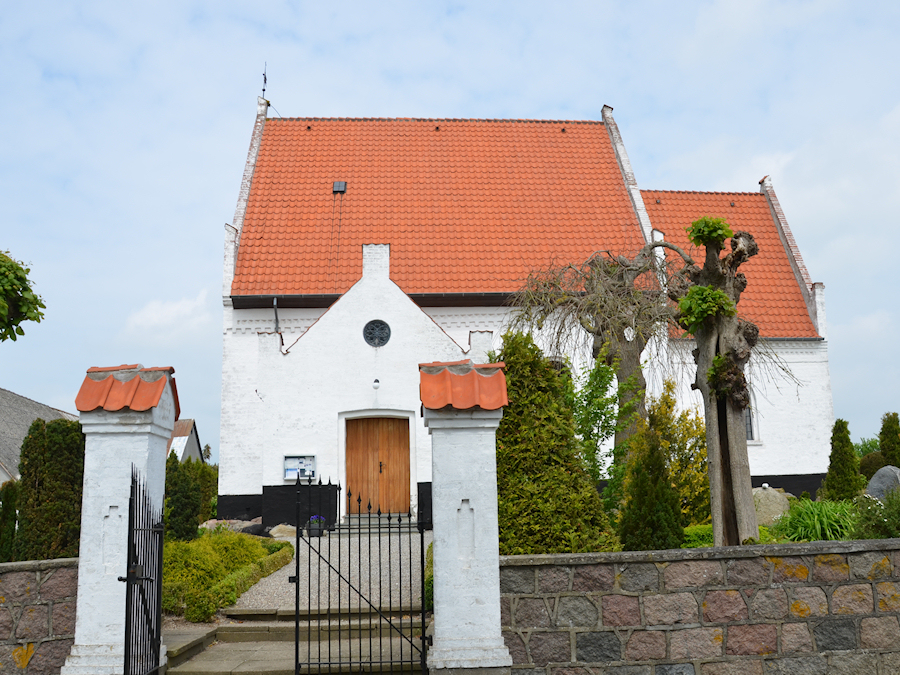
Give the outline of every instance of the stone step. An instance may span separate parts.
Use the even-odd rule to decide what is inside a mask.
[[[401,638],[395,638],[370,645],[365,641],[335,641],[307,643],[300,643],[300,672],[309,673],[394,672],[419,670],[418,656],[407,641]],[[173,675],[229,675],[233,673],[268,675],[291,675],[294,671],[295,647],[293,641],[265,642],[219,642],[212,643],[208,648],[186,661],[170,661],[167,672]],[[356,664],[328,665],[329,660],[336,662],[339,649],[343,660],[355,660]],[[389,663],[392,659],[401,657],[401,651],[406,663]]]
[[[369,616],[376,617],[380,615],[391,619],[402,616],[421,616],[421,606],[404,604],[381,608],[377,611],[366,605],[360,606],[326,609],[313,609],[301,608],[299,613],[301,621],[323,619],[328,620],[338,618],[364,620]],[[240,608],[230,607],[221,611],[229,618],[246,622],[253,621],[272,622],[277,621],[294,622],[295,612],[293,608],[270,609],[248,608]]]

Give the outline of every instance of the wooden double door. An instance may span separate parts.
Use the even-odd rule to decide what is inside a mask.
[[[346,420],[346,452],[348,513],[367,513],[369,503],[374,514],[380,509],[382,513],[408,513],[410,508],[410,467],[409,420],[405,418],[362,418]]]

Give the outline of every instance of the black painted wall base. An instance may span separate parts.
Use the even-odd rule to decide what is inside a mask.
[[[263,494],[250,494],[248,495],[218,495],[217,502],[217,518],[224,520],[251,520],[262,515]]]

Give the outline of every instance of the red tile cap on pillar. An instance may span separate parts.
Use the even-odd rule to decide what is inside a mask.
[[[456,362],[438,362],[419,364],[420,374],[420,395],[423,406],[431,410],[450,408],[461,410],[476,408],[487,410],[496,410],[508,404],[505,375],[502,370],[504,363],[482,364],[473,364],[470,359]]]
[[[76,407],[81,413],[101,409],[115,411],[126,409],[134,411],[146,411],[158,405],[167,381],[170,382],[174,400],[176,421],[181,413],[174,376],[174,368],[168,367],[142,368],[140,364],[133,364],[114,367],[91,367],[88,371],[75,400]]]

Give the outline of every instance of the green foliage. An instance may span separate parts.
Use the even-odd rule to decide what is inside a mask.
[[[13,561],[13,547],[16,530],[18,483],[14,479],[0,485],[0,563]]]
[[[727,238],[732,237],[734,233],[724,218],[718,218],[710,216],[704,216],[693,222],[690,227],[685,229],[691,242],[696,246],[706,246],[713,243],[721,245]]]
[[[181,464],[180,470],[189,474],[198,487],[200,498],[200,509],[197,520],[199,525],[216,516],[215,506],[217,498],[218,484],[218,466],[205,463],[201,461],[194,461],[190,458],[185,462]]]
[[[853,499],[865,486],[865,478],[860,475],[860,463],[851,441],[848,424],[844,419],[837,419],[834,424],[831,439],[831,450],[828,470],[821,489],[821,494],[824,499],[835,501]]]
[[[859,442],[853,444],[854,450],[859,457],[862,458],[872,453],[880,450],[878,438],[861,438]]]
[[[882,425],[879,434],[879,446],[882,454],[887,465],[897,466],[900,467],[900,419],[897,412],[885,413],[882,419]]]
[[[183,615],[190,621],[207,621],[217,609],[234,603],[241,594],[262,578],[281,568],[293,558],[293,547],[287,542],[269,541],[224,529],[207,533],[192,541],[166,541],[163,554],[163,609],[168,613]]]
[[[710,491],[707,464],[706,430],[702,415],[693,410],[676,413],[675,383],[668,379],[664,384],[664,391],[658,399],[651,399],[648,404],[648,418],[658,434],[665,456],[671,482],[678,494],[683,526],[708,522],[711,517],[710,502]]]
[[[434,572],[433,549],[433,542],[429,544],[426,553],[426,562],[425,569],[424,590],[423,609],[427,611],[432,611],[434,607]]]
[[[46,308],[40,296],[34,293],[27,275],[31,270],[12,258],[8,252],[0,251],[0,342],[9,339],[16,341],[18,336],[24,335],[24,331],[20,324],[24,321],[32,321],[39,323],[44,316],[41,310]]]
[[[648,411],[648,421],[638,421],[638,431],[631,437],[625,487],[625,501],[619,526],[619,536],[624,550],[653,550],[679,548],[684,537],[678,493],[671,482],[667,465],[667,458],[658,427],[662,426],[652,406]]]
[[[684,541],[681,548],[705,548],[714,546],[714,541],[713,528],[712,524],[691,525],[684,529]],[[773,543],[777,543],[777,540],[766,527],[760,525],[759,529],[760,535],[759,543],[764,544]]]
[[[507,332],[499,358],[505,361],[509,400],[497,432],[497,453],[500,553],[506,555],[614,550],[617,542],[608,530],[608,521],[601,507],[599,496],[589,476],[575,437],[575,425],[571,402],[573,397],[571,377],[544,357],[529,335]]]
[[[78,556],[81,519],[82,488],[85,440],[79,422],[60,419],[49,422],[37,418],[32,424],[22,445],[19,468],[20,477],[17,501],[18,515],[18,528],[14,545],[15,560],[38,560]]]
[[[694,334],[699,330],[707,319],[718,315],[731,316],[736,315],[736,306],[724,291],[707,286],[693,285],[688,291],[678,302],[678,307],[680,314],[680,321],[687,331]]]
[[[900,490],[892,490],[886,494],[882,502],[868,495],[864,495],[857,498],[855,503],[857,515],[851,534],[853,539],[877,539],[896,538],[900,537]]]
[[[190,459],[182,465],[179,461],[175,452],[169,454],[166,464],[165,497],[165,538],[188,542],[196,537],[202,503],[200,486],[192,463]]]
[[[860,460],[860,473],[867,481],[871,480],[877,471],[887,465],[881,452],[877,451],[866,454]]]
[[[624,395],[635,389],[635,382],[627,382],[614,386],[619,361],[614,361],[611,366],[606,363],[605,348],[594,361],[593,365],[587,366],[577,378],[574,400],[574,414],[577,436],[580,440],[583,457],[592,480],[596,483],[603,477],[603,465],[608,457],[600,448],[603,443],[634,422],[636,413],[637,397]],[[623,409],[619,410],[619,400],[628,400]]]
[[[832,541],[848,539],[853,528],[856,517],[856,509],[852,501],[815,501],[799,499],[793,500],[788,511],[779,518],[771,529],[772,534],[778,537],[797,542],[804,541]]]

